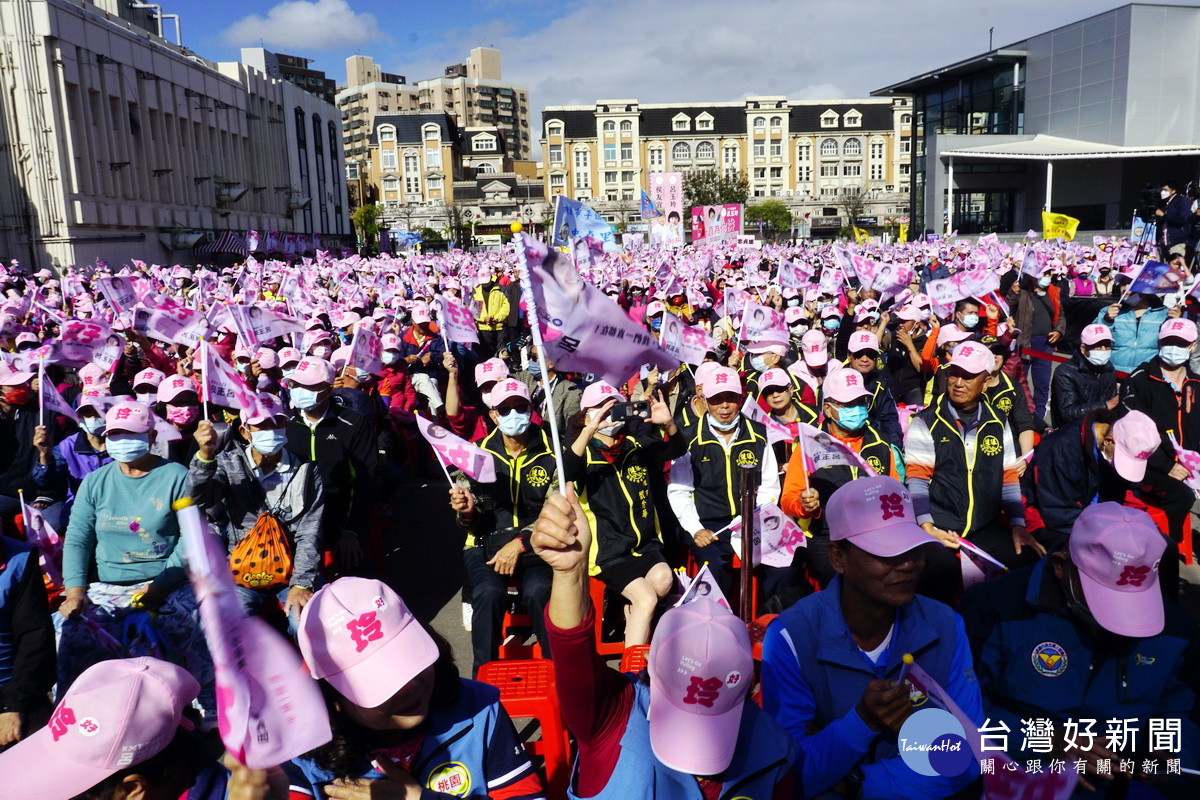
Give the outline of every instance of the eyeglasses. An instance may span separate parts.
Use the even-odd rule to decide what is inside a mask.
[[[851,360],[856,360],[862,358],[876,359],[879,356],[877,351],[864,350],[862,351],[858,351],[850,354]]]
[[[496,411],[501,416],[506,416],[513,412],[524,414],[530,412],[530,405],[527,403],[522,403],[497,407]]]

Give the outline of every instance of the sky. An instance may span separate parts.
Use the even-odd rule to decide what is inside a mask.
[[[257,0],[164,0],[164,12],[181,14],[184,45],[211,60],[237,60],[240,46],[256,46],[315,59],[314,67],[343,83],[347,55],[370,55],[387,71],[405,75],[410,82],[440,75],[444,66],[463,62],[472,47],[483,45],[501,48],[503,78],[529,86],[532,110],[559,104],[591,104],[598,99],[634,98],[642,102],[735,101],[750,95],[782,95],[799,100],[867,97],[875,89],[988,50],[989,27],[994,27],[994,45],[1001,46],[1122,4],[1116,0],[1006,0],[1002,4],[969,0],[673,0],[425,0],[286,0],[276,3]]]

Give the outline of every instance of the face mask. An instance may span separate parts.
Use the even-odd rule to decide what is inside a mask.
[[[823,325],[824,329],[831,331],[839,330],[840,324],[840,319],[834,318],[824,320]]]
[[[115,460],[121,463],[130,463],[136,461],[146,455],[149,451],[149,439],[148,434],[130,434],[123,433],[108,437],[106,445],[108,454]]]
[[[251,432],[251,446],[263,456],[272,456],[280,452],[286,444],[287,434],[284,429],[270,429],[268,430],[260,430]]]
[[[1051,281],[1050,276],[1043,276],[1038,279],[1038,284],[1039,288],[1046,288],[1050,285]]]
[[[765,361],[765,356],[759,355],[753,355],[750,359],[750,365],[755,371],[760,373],[764,372],[769,368]]]
[[[793,334],[802,335],[808,331],[810,326],[805,323],[796,323],[790,326],[790,329]]]
[[[1163,346],[1159,348],[1159,359],[1166,365],[1170,367],[1176,367],[1185,363],[1190,357],[1190,352],[1188,348],[1176,346]]]
[[[1089,350],[1085,356],[1088,362],[1095,366],[1103,366],[1109,363],[1112,354],[1111,350]]]
[[[787,301],[787,307],[798,307],[802,304],[800,298],[789,298]]]
[[[385,351],[382,355],[381,361],[385,365],[391,365],[397,363],[399,360],[399,353],[395,351]]]
[[[294,374],[296,370],[295,366],[290,368],[286,368],[282,369],[282,374],[285,379],[290,377]]]
[[[27,387],[17,387],[6,392],[4,396],[5,401],[10,404],[16,406],[21,406],[26,405],[30,401],[32,394],[31,389]]]
[[[738,425],[739,417],[735,416],[729,423],[722,423],[715,417],[710,415],[709,418],[711,426],[716,430],[722,432],[729,432],[734,430]]]
[[[153,406],[157,400],[156,393],[150,392],[152,393],[139,393],[136,395],[136,399],[143,404],[149,406]]]
[[[359,384],[363,384],[368,382],[372,377],[370,373],[362,370],[356,370],[356,379]]]
[[[838,425],[846,430],[852,431],[856,431],[860,429],[866,424],[868,416],[868,409],[864,406],[852,406],[848,407],[844,407],[838,410]]]
[[[1110,274],[1111,270],[1106,268],[1104,268],[1099,270],[1099,274],[1102,276],[1107,276]]]
[[[610,424],[599,429],[599,432],[607,436],[613,437],[624,427],[624,421],[617,421],[617,422]]]
[[[514,410],[507,414],[500,416],[497,425],[502,434],[512,437],[518,436],[524,433],[529,427],[531,423],[531,412],[518,412]]]
[[[964,314],[961,319],[962,326],[966,329],[973,329],[978,323],[980,317],[976,314]]]
[[[185,426],[198,419],[201,409],[197,406],[168,406],[166,413],[166,419],[173,424]]]
[[[1160,191],[1160,198],[1165,200],[1170,197],[1170,192],[1166,189]]]
[[[332,352],[332,347],[328,345],[316,345],[311,351],[313,356],[322,359],[328,359]]]
[[[105,431],[105,419],[102,417],[89,417],[81,419],[81,426],[85,432],[94,436],[99,436]]]
[[[535,359],[529,362],[528,371],[533,378],[540,378],[542,374],[541,363]]]
[[[651,320],[650,326],[652,330],[658,332],[661,328],[662,321],[661,317],[657,317]]]
[[[290,399],[291,405],[295,408],[303,411],[312,409],[318,405],[318,400],[319,392],[300,386],[296,386],[291,389]]]

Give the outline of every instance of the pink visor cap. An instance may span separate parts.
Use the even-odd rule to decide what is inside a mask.
[[[504,401],[511,398],[517,398],[530,401],[530,393],[528,387],[522,382],[511,378],[507,378],[495,384],[491,391],[487,393],[485,400],[489,408],[496,408]]]
[[[865,551],[881,558],[897,556],[920,546],[938,542],[916,523],[916,516],[908,490],[897,480],[888,476],[877,476],[854,480],[838,488],[830,498],[826,512],[831,541],[846,540]]]
[[[16,798],[71,798],[83,793],[119,771],[145,761],[161,752],[173,740],[185,709],[199,693],[199,683],[178,665],[147,657],[101,661],[84,671],[66,692],[47,725],[0,754],[0,773],[4,778],[4,795]]]
[[[1081,343],[1085,346],[1091,347],[1102,342],[1107,342],[1111,343],[1113,339],[1112,331],[1106,326],[1101,324],[1091,324],[1084,327],[1081,333]]]
[[[1191,320],[1180,318],[1166,320],[1160,327],[1158,337],[1159,341],[1170,338],[1180,339],[1190,344],[1197,340],[1197,327]]]
[[[1164,606],[1158,583],[1159,563],[1165,550],[1166,540],[1146,512],[1110,501],[1087,506],[1075,521],[1068,543],[1070,559],[1077,569],[1087,606],[1099,624],[1115,634],[1132,637],[1147,637],[1159,634],[1164,628]]]
[[[701,384],[705,398],[710,400],[717,395],[731,393],[741,395],[743,390],[741,381],[736,371],[727,367],[718,367],[705,377]]]
[[[667,767],[687,774],[710,775],[722,773],[730,764],[736,746],[744,702],[753,677],[754,664],[747,627],[738,618],[707,597],[665,612],[653,634],[648,660],[650,684],[649,725],[652,753]]]
[[[1111,426],[1115,444],[1114,449],[1113,466],[1121,477],[1132,482],[1143,481],[1149,457],[1164,443],[1161,434],[1153,420],[1141,411],[1130,411]]]
[[[626,400],[625,396],[610,384],[605,381],[597,381],[587,386],[583,391],[580,403],[582,409],[589,409],[598,407],[612,399],[622,403]]]
[[[108,436],[120,433],[128,433],[139,434],[146,433],[154,429],[154,416],[143,403],[127,400],[115,404],[105,413],[105,428]]]
[[[319,590],[302,612],[298,640],[305,663],[314,678],[327,680],[332,687],[354,704],[367,708],[380,706],[435,662],[439,655],[437,645],[396,594],[381,581],[345,576]]]
[[[807,332],[801,337],[802,357],[805,363],[811,367],[819,367],[825,365],[828,361],[828,352],[826,335],[819,330],[814,329]]]
[[[510,376],[509,369],[503,360],[499,358],[493,358],[482,362],[474,367],[474,375],[477,386],[482,387],[487,383],[502,380]]]
[[[949,363],[950,367],[956,367],[973,376],[991,373],[995,365],[995,357],[990,349],[977,342],[964,342],[954,349]]]
[[[822,391],[825,398],[840,403],[850,403],[872,395],[866,387],[863,377],[857,370],[843,367],[831,371],[822,385]]]

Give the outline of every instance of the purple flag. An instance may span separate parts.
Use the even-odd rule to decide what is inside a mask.
[[[420,432],[429,443],[437,452],[444,465],[457,467],[476,481],[483,483],[494,483],[497,479],[494,459],[492,454],[456,435],[445,428],[417,414],[416,418]]]

